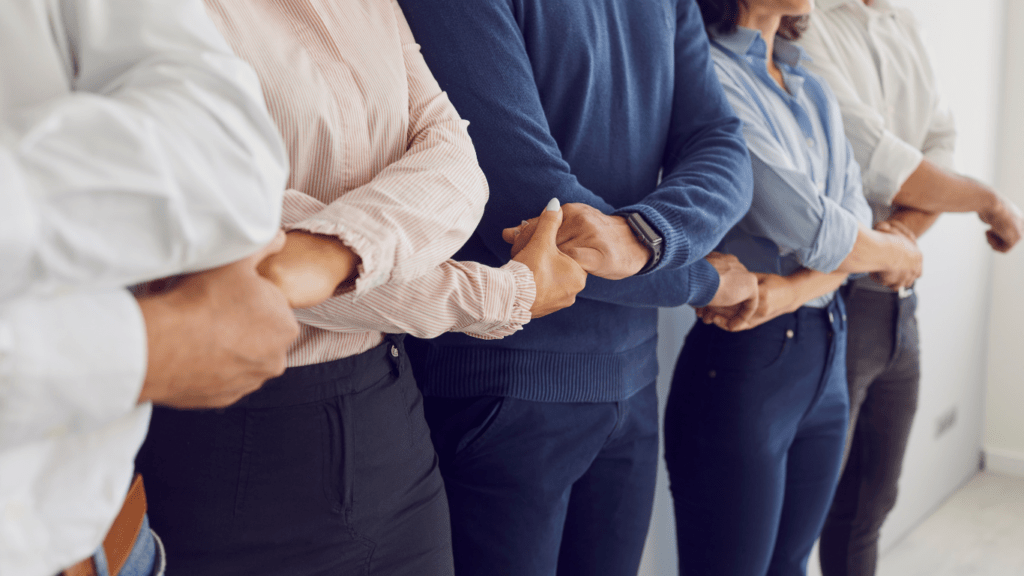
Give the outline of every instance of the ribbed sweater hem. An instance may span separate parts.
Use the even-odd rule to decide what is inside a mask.
[[[422,342],[412,352],[418,382],[425,396],[450,397],[505,396],[529,401],[579,403],[620,401],[629,398],[657,378],[656,337],[632,349],[617,353],[565,353],[497,348],[445,347]]]

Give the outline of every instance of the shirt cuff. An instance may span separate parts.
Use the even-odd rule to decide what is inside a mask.
[[[954,157],[955,156],[954,151],[946,148],[936,148],[926,152],[924,155],[929,161],[941,168],[954,173],[956,172]]]
[[[495,283],[487,288],[484,309],[484,317],[496,319],[488,327],[465,332],[471,336],[486,340],[502,339],[520,330],[532,319],[531,309],[537,295],[535,279],[532,272],[526,265],[516,261],[510,261],[498,269],[505,273],[491,276]]]
[[[900,139],[891,132],[885,130],[870,159],[868,169],[863,173],[865,198],[874,203],[887,206],[892,205],[893,200],[905,182],[918,167],[924,157],[921,151]]]
[[[824,273],[830,273],[836,270],[852,251],[857,239],[859,228],[859,222],[855,216],[837,204],[830,202],[825,202],[823,216],[813,245],[810,251],[801,263],[805,267]]]
[[[376,221],[360,209],[352,206],[326,205],[298,191],[288,190],[285,195],[283,226],[286,231],[299,230],[338,238],[362,260],[358,267],[359,274],[355,284],[355,295],[359,296],[387,282],[394,266],[395,237]]]
[[[146,373],[147,355],[145,322],[135,299],[125,289],[100,293],[83,293],[56,297],[19,299],[0,310],[0,439],[0,448],[38,439],[58,437],[71,432],[89,432],[135,409]]]

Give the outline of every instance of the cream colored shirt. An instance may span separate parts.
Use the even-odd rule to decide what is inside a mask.
[[[819,0],[810,20],[810,26],[799,42],[811,58],[806,67],[821,76],[829,83],[839,102],[846,132],[862,170],[865,195],[872,205],[876,222],[887,218],[891,213],[892,200],[924,157],[946,169],[952,169],[956,133],[952,114],[940,96],[927,52],[921,38],[918,24],[910,12],[893,6],[888,0],[876,0],[870,8],[860,0]]]
[[[428,69],[395,0],[206,0],[212,17],[238,54],[252,64],[260,77],[269,107],[288,148],[292,171],[285,194],[284,221],[286,227],[339,237],[363,259],[355,288],[316,307],[296,311],[303,328],[289,355],[290,366],[312,364],[361,353],[382,342],[383,333],[407,333],[428,338],[453,329],[486,338],[506,337],[526,324],[536,291],[531,271],[517,261],[498,268],[447,260],[467,240],[479,221],[489,192],[466,126]]]

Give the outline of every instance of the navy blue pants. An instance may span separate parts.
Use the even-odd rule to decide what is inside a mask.
[[[422,411],[421,397],[399,337],[389,336],[384,343],[362,354],[327,363],[291,368],[234,406],[219,411],[154,410],[149,436],[136,461],[146,480],[150,520],[166,546],[168,576],[342,576],[444,576],[452,574],[450,535],[444,489]]]
[[[838,480],[848,417],[845,356],[846,323],[842,301],[838,298],[826,309],[802,308],[746,332],[732,333],[699,322],[688,335],[676,368],[665,417],[666,457],[674,502],[681,575],[699,576],[804,576],[810,552],[822,526]]]
[[[453,548],[457,576],[636,576],[652,512],[658,453],[658,420],[656,387],[652,384],[625,401],[604,403],[544,403],[504,397],[482,397],[465,399],[425,398],[425,406],[446,487],[451,512]]]

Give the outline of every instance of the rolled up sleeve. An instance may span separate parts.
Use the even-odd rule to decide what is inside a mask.
[[[882,129],[876,131],[866,122],[859,121],[848,113],[844,113],[844,123],[848,122],[846,132],[852,143],[855,141],[866,150],[873,150],[866,163],[860,164],[866,167],[863,174],[865,194],[870,201],[881,205],[890,206],[903,185],[913,172],[917,169],[924,157],[921,151],[902,140],[888,130]],[[854,144],[855,151],[859,145]]]
[[[468,123],[462,119],[427,67],[398,4],[392,2],[403,46],[409,93],[409,113],[408,148],[403,156],[383,169],[368,183],[352,190],[307,219],[289,224],[288,228],[335,236],[350,246],[363,260],[355,287],[356,294],[363,294],[387,282],[409,282],[427,273],[453,255],[468,239],[481,219],[490,192],[467,129]]]
[[[856,241],[859,225],[856,217],[834,200],[820,195],[807,175],[779,164],[773,164],[752,149],[751,153],[754,177],[759,186],[750,212],[739,224],[741,229],[753,236],[765,238],[775,243],[779,248],[781,256],[792,255],[805,267],[827,273],[834,271],[851,252]]]

